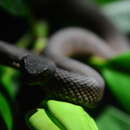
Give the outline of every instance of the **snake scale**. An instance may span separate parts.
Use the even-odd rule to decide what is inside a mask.
[[[53,95],[52,98],[57,98],[62,100],[69,101],[73,102],[77,104],[85,104],[88,106],[95,104],[100,101],[103,96],[104,88],[105,84],[103,79],[98,72],[89,66],[69,57],[76,54],[80,54],[92,56],[98,56],[103,58],[108,59],[121,53],[129,49],[129,43],[126,37],[117,30],[113,24],[98,10],[92,7],[88,7],[89,13],[86,15],[93,16],[87,19],[96,24],[98,30],[101,30],[104,37],[102,38],[94,33],[88,30],[80,28],[74,27],[66,28],[59,31],[50,37],[47,45],[44,51],[43,55],[38,56],[26,50],[12,46],[13,45],[8,45],[0,41],[0,49],[1,47],[0,56],[2,58],[4,54],[7,60],[3,60],[1,64],[5,64],[17,68],[21,67],[23,72],[29,75],[30,82],[40,82],[46,78],[52,85],[49,87],[44,87],[45,92],[50,95],[50,93]],[[80,10],[82,14],[86,14],[84,9]],[[96,21],[94,17],[94,12],[96,16],[97,20]],[[83,4],[80,2],[79,7]],[[57,84],[54,87],[53,84]]]

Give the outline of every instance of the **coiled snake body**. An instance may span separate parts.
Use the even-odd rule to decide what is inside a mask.
[[[68,57],[77,54],[82,54],[94,56],[98,56],[107,59],[111,57],[128,50],[130,48],[127,39],[120,40],[121,39],[120,34],[115,42],[116,45],[110,44],[108,38],[108,41],[100,38],[95,34],[87,30],[79,28],[66,28],[54,34],[49,40],[47,46],[44,51],[44,55],[39,56],[28,51],[24,49],[14,47],[14,46],[1,42],[0,43],[0,59],[4,54],[5,58],[0,61],[1,64],[12,66],[16,68],[20,68],[26,75],[29,83],[33,84],[42,83],[42,86],[46,79],[48,84],[43,87],[45,92],[53,98],[73,102],[77,104],[81,104],[89,107],[95,104],[100,101],[103,95],[104,89],[104,81],[100,74],[93,69],[89,66],[82,63],[76,60],[70,58]],[[123,43],[118,45],[118,41]]]
[[[101,100],[104,90],[104,81],[100,74],[90,67],[84,64],[68,57],[76,54],[95,55],[106,59],[128,50],[129,46],[127,38],[118,32],[118,31],[101,12],[92,6],[87,6],[89,11],[85,10],[84,2],[79,4],[75,1],[75,8],[84,7],[83,9],[75,10],[76,16],[81,13],[82,18],[87,21],[85,16],[87,15],[90,17],[89,22],[92,21],[92,24],[96,23],[97,29],[101,31],[104,36],[104,40],[100,38],[95,34],[87,30],[79,28],[67,28],[60,31],[55,34],[49,39],[48,44],[44,52],[44,56],[38,56],[27,51],[10,45],[6,45],[6,44],[0,41],[0,58],[3,58],[3,54],[6,58],[2,60],[4,61],[0,61],[2,65],[3,64],[17,68],[21,67],[24,72],[29,74],[29,78],[31,79],[31,82],[35,83],[36,81],[41,82],[44,78],[49,80],[52,84],[50,87],[44,87],[45,91],[50,95],[50,93],[55,97],[59,99],[68,100],[76,103],[90,105],[94,104]],[[98,24],[102,24],[99,28]],[[53,86],[53,83],[58,84]],[[95,17],[96,14],[96,19]]]
[[[20,68],[25,73],[28,78],[28,82],[35,84],[36,83],[44,83],[47,79],[49,84],[50,83],[52,84],[48,86],[47,85],[43,87],[45,92],[53,98],[73,102],[77,104],[81,104],[89,107],[96,103],[100,101],[103,95],[104,89],[104,81],[100,74],[90,67],[76,60],[69,58],[69,56],[76,54],[80,54],[95,55],[107,59],[119,54],[129,49],[129,45],[127,40],[123,40],[122,45],[120,42],[119,46],[110,45],[109,42],[100,38],[95,34],[87,30],[79,28],[67,28],[58,32],[51,37],[48,42],[47,46],[44,51],[44,55],[40,56],[34,54],[24,49],[18,48],[14,46],[1,42],[0,43],[0,58],[3,58],[3,54],[6,57],[0,61],[1,64],[12,66],[16,68]]]
[[[78,103],[83,104],[87,104],[88,106],[97,103],[102,98],[104,89],[104,81],[98,72],[97,72],[92,68],[82,63],[68,57],[77,54],[81,54],[94,55],[99,56],[103,58],[110,58],[124,51],[128,49],[128,45],[125,43],[123,43],[126,48],[124,47],[123,50],[117,51],[110,46],[110,45],[93,33],[87,30],[79,28],[67,28],[58,32],[52,36],[48,42],[48,44],[44,52],[47,57],[54,61],[57,66],[56,70],[53,77],[58,84],[58,88],[53,91],[56,91],[55,96],[61,99],[68,100]],[[117,48],[122,48],[118,46]],[[52,90],[54,89],[53,87]]]

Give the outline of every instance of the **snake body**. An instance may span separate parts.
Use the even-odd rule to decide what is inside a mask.
[[[78,1],[80,0],[66,0],[64,5],[61,0],[54,0],[56,1],[55,5],[52,1],[45,0],[43,5],[45,10],[44,12],[48,12],[49,14],[45,14],[46,19],[48,19],[54,23],[62,24],[63,20],[65,23],[68,19],[72,19],[72,20],[82,24],[82,26],[86,27],[86,22],[94,28],[94,31],[98,32],[104,38],[101,38],[97,35],[87,30],[79,28],[67,28],[57,32],[49,39],[48,44],[44,52],[44,56],[38,56],[29,52],[29,51],[22,49],[0,42],[0,57],[2,58],[4,54],[6,58],[0,62],[3,64],[15,67],[16,68],[22,68],[22,71],[27,74],[33,83],[40,82],[45,79],[47,79],[53,84],[49,87],[44,87],[46,93],[50,95],[50,92],[53,96],[51,97],[69,101],[80,104],[90,106],[100,101],[103,96],[104,88],[104,81],[100,74],[91,67],[69,57],[78,54],[83,54],[91,56],[98,56],[103,58],[108,59],[121,53],[128,50],[130,47],[127,38],[118,31],[111,23],[100,11],[95,5],[86,3],[86,0]],[[60,20],[56,21],[54,20],[59,18]],[[54,11],[49,12],[52,8]],[[67,19],[66,21],[64,17]]]
[[[97,72],[92,68],[89,66],[82,63],[71,58],[69,57],[77,54],[81,54],[98,56],[107,59],[119,54],[120,53],[124,51],[124,48],[123,50],[119,52],[118,50],[112,48],[107,42],[100,38],[95,34],[87,30],[79,28],[67,28],[59,31],[52,36],[48,42],[48,44],[45,50],[44,54],[56,64],[56,70],[53,76],[53,80],[57,83],[58,83],[57,88],[53,88],[51,89],[55,92],[55,96],[59,99],[68,100],[78,103],[83,104],[87,104],[87,106],[90,106],[100,101],[103,95],[104,89],[104,81],[98,72]],[[120,48],[119,45],[118,48]],[[128,49],[127,47],[126,50]]]
[[[42,15],[40,16],[45,19],[49,22],[53,33],[54,26],[58,29],[64,27],[68,24],[71,26],[72,24],[86,28],[90,28],[96,32],[104,38],[101,39],[95,34],[87,30],[82,29],[78,28],[67,28],[60,31],[55,34],[49,39],[48,44],[44,52],[45,56],[54,62],[56,66],[52,68],[55,69],[51,75],[52,76],[50,81],[52,84],[48,89],[47,94],[54,91],[54,96],[60,99],[73,101],[76,103],[91,105],[96,103],[100,101],[103,95],[104,89],[104,81],[100,74],[90,67],[80,62],[70,58],[69,57],[76,54],[81,54],[94,55],[99,56],[106,59],[119,54],[120,53],[128,50],[129,46],[128,42],[126,37],[121,34],[113,25],[102,13],[99,8],[88,0],[67,0],[63,1],[59,0],[39,0],[37,1],[33,0],[32,10],[36,13],[36,16]],[[50,72],[48,67],[49,70],[45,72]],[[57,85],[52,85],[55,83]]]
[[[51,87],[52,92],[55,92],[55,96],[59,99],[74,101],[76,103],[87,104],[88,107],[100,101],[103,96],[104,88],[104,81],[100,74],[90,67],[76,60],[69,58],[76,54],[81,54],[98,56],[107,59],[117,55],[128,50],[129,48],[129,43],[126,37],[121,33],[118,30],[103,14],[98,7],[89,1],[83,0],[68,0],[64,1],[56,0],[52,2],[47,0],[40,4],[44,12],[49,12],[49,15],[43,14],[46,19],[52,24],[52,28],[55,24],[58,29],[63,27],[67,23],[69,23],[69,21],[73,21],[74,24],[82,27],[87,28],[91,27],[97,34],[95,34],[90,31],[80,28],[66,28],[61,30],[57,32],[49,39],[48,44],[45,50],[44,54],[56,64],[56,68],[51,82],[55,81],[54,82],[58,85]],[[99,34],[102,38],[98,37]]]

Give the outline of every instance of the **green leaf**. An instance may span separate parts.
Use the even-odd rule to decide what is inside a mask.
[[[33,24],[32,29],[33,32],[32,32],[35,37],[37,38],[42,37],[46,37],[48,33],[48,24],[44,21],[37,21],[37,22]]]
[[[19,87],[19,83],[20,81],[18,79],[20,75],[20,74],[17,70],[7,67],[2,66],[1,65],[0,70],[3,70],[3,75],[2,73],[0,82],[1,84],[5,89],[9,95],[12,100],[14,100],[17,94]]]
[[[107,61],[107,65],[113,67],[120,68],[124,70],[125,68],[125,70],[130,72],[130,51],[125,53],[124,53],[118,56],[114,57],[111,59]]]
[[[94,66],[99,67],[97,68],[101,69],[105,67],[113,68],[114,69],[118,69],[120,72],[121,69],[127,71],[125,72],[130,72],[130,51],[129,51],[127,52],[126,52],[122,54],[121,54],[118,56],[113,57],[110,59],[109,60],[103,59],[99,57],[94,56],[89,59],[89,63]]]
[[[28,121],[30,125],[31,125],[34,130],[98,130],[98,129],[95,122],[87,113],[84,109],[80,106],[65,102],[53,100],[50,100],[46,102],[48,103],[43,102],[44,110],[43,108],[37,109],[33,114],[32,112],[30,117],[29,115]]]
[[[55,125],[56,124],[52,122],[52,121],[48,116],[45,110],[43,109],[39,109],[41,108],[37,109],[35,113],[29,118],[29,121],[31,125],[32,128],[33,126],[33,129],[38,130],[61,130]]]
[[[129,95],[130,89],[130,51],[128,52],[126,52],[118,56],[114,57],[111,59],[107,60],[103,60],[97,57],[92,57],[92,59],[90,59],[90,63],[94,66],[98,68],[102,74],[106,82],[107,86],[111,91],[111,92],[115,97],[119,103],[123,106],[123,108],[129,112],[130,112],[130,93]]]
[[[12,113],[9,105],[6,99],[2,94],[1,92],[0,95],[0,117],[1,115],[7,127],[7,130],[12,130],[13,124]]]
[[[112,93],[118,101],[126,110],[130,112],[130,74],[126,74],[126,73],[110,69],[111,68],[104,68],[102,71],[103,76],[106,81],[107,84]]]
[[[24,16],[28,14],[28,10],[23,0],[0,0],[0,6],[9,12],[15,15],[19,15]]]
[[[50,112],[50,114],[54,116],[60,123],[61,124],[68,130],[98,130],[98,129],[95,122],[85,111],[81,106],[75,105],[70,103],[57,101],[53,100],[49,100],[47,103],[48,107],[48,109]]]
[[[47,37],[46,37],[48,33],[48,26],[46,22],[42,21],[39,21],[34,24],[33,25],[32,29],[33,27],[32,31],[33,29],[33,34],[36,39],[35,40],[33,43],[32,51],[33,51],[39,54],[42,53],[43,53],[43,51],[45,47],[47,44]]]
[[[124,1],[113,2],[109,4],[104,5],[103,7],[103,11],[115,25],[119,30],[125,33],[130,33],[130,1],[126,1],[128,0]]]
[[[119,110],[118,109],[111,106],[110,106],[106,108],[103,113],[100,114],[96,121],[97,125],[98,126],[100,130],[129,130],[130,128],[130,116],[129,116],[125,113]]]

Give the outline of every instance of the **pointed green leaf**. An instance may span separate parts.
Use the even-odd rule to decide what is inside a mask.
[[[127,73],[117,71],[107,68],[106,68],[102,70],[102,72],[104,79],[105,79],[108,86],[111,91],[116,98],[125,109],[130,112],[130,74],[125,74]]]
[[[65,102],[53,100],[50,100],[46,102],[43,102],[44,109],[37,109],[32,115],[32,112],[28,119],[29,125],[31,125],[34,130],[98,130],[98,129],[95,122],[87,113],[84,109],[80,106]]]
[[[50,112],[50,115],[54,117],[54,119],[58,120],[58,122],[62,125],[65,130],[98,130],[98,129],[95,122],[87,113],[84,109],[80,106],[65,102],[57,101],[53,100],[49,100],[47,103],[49,114]]]

